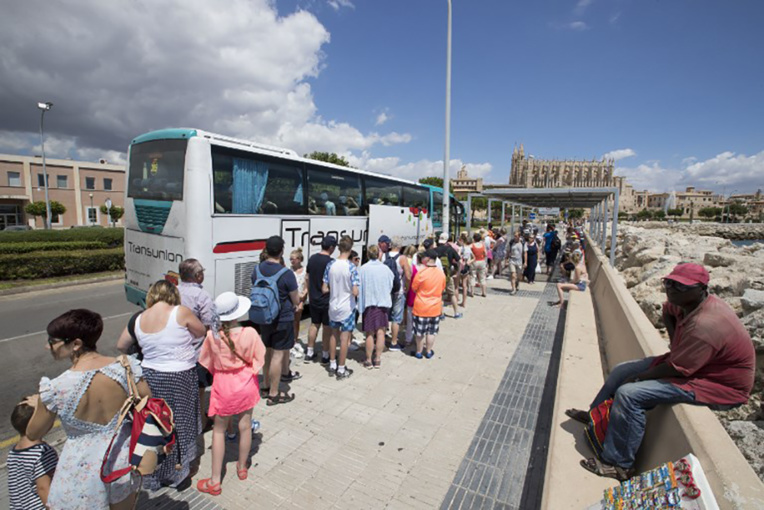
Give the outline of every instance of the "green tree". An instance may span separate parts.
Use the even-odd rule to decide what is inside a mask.
[[[681,208],[674,208],[672,209],[668,209],[665,213],[669,216],[676,217],[680,217],[684,214],[684,210]]]
[[[653,217],[654,219],[663,220],[666,216],[666,212],[665,212],[662,210],[658,210],[653,213]]]
[[[418,182],[420,183],[438,187],[443,188],[443,177],[429,176],[420,178]]]
[[[584,215],[584,210],[582,209],[569,209],[568,212],[568,219],[575,219],[582,218]]]
[[[644,209],[640,211],[636,215],[638,220],[648,220],[652,218],[653,216],[653,212],[647,209]]]
[[[734,202],[729,204],[727,209],[728,215],[735,216],[744,216],[748,213],[748,209],[745,205],[738,203]]]
[[[36,202],[31,202],[25,206],[25,211],[26,213],[36,217],[46,217],[47,214],[46,209],[46,203],[43,201],[38,201]],[[58,216],[63,215],[66,211],[66,207],[58,201],[50,201],[51,217],[52,222],[57,222]]]
[[[477,209],[483,210],[487,210],[487,199],[484,197],[473,197],[471,204],[471,223],[474,223],[475,219],[475,213]]]
[[[621,220],[626,220],[628,217],[629,216],[627,212],[622,211],[618,213],[618,219]]]
[[[338,165],[347,167],[351,167],[348,161],[342,156],[340,156],[335,153],[321,152],[319,151],[315,151],[309,154],[305,154],[304,157],[307,158],[326,162]]]
[[[114,222],[118,221],[124,214],[124,208],[114,205],[109,209],[107,210],[106,205],[101,205],[100,208],[101,213],[106,215],[107,213],[111,217],[111,221]]]
[[[722,209],[718,207],[706,207],[699,209],[698,214],[702,217],[710,219],[718,216],[722,214]]]

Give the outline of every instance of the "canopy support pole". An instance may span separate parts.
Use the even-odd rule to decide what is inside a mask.
[[[506,202],[502,200],[501,204],[502,208],[501,217],[501,228],[504,228],[505,224],[505,210]]]
[[[515,227],[515,205],[516,204],[512,203],[512,207],[511,226],[511,231],[512,235],[514,235]]]
[[[611,267],[615,267],[615,252],[617,235],[618,225],[619,199],[619,189],[616,187],[614,195],[614,205],[611,232],[610,259],[610,263]]]
[[[467,216],[466,220],[467,224],[467,230],[471,232],[472,214],[472,193],[468,194],[467,207],[467,211],[466,209]]]
[[[608,208],[606,199],[602,201],[601,229],[600,234],[600,242],[601,252],[604,256],[606,254],[605,249],[606,234],[607,224],[607,212]]]

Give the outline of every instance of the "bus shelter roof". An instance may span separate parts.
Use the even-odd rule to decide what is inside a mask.
[[[613,187],[587,188],[499,188],[485,189],[480,193],[472,196],[482,196],[493,199],[498,199],[516,203],[531,207],[587,208],[593,207],[617,192],[617,188]]]

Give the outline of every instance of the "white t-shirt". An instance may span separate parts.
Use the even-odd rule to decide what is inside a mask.
[[[353,286],[360,286],[360,280],[357,267],[348,260],[343,260],[337,259],[329,262],[324,273],[324,282],[330,287],[329,314],[329,320],[336,322],[343,322],[347,320],[356,308],[356,299],[352,292]]]
[[[523,254],[527,251],[527,247],[525,243],[518,241],[513,244],[510,249],[510,262],[516,265],[523,265]]]

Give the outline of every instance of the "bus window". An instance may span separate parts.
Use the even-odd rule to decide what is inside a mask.
[[[249,214],[271,214],[276,215],[303,214],[303,183],[302,170],[297,166],[266,158],[253,158],[251,154],[238,153],[221,150],[213,147],[213,179],[216,213]]]
[[[130,151],[130,163],[128,187],[128,197],[141,199],[164,200],[183,200],[184,166],[187,140],[156,140],[133,145]]]
[[[443,194],[444,193],[432,190],[432,203],[430,212],[432,221],[434,227],[440,227],[442,224],[442,208]]]
[[[430,193],[429,188],[405,185],[403,187],[403,207],[412,207],[429,209],[430,199]]]
[[[388,181],[381,179],[365,177],[366,201],[366,207],[368,211],[368,204],[387,205],[399,206],[401,203],[401,196],[402,192],[401,185],[392,181]]]
[[[308,180],[308,213],[314,215],[325,215],[354,216],[362,214],[361,206],[363,202],[361,194],[360,176],[355,174],[340,172],[330,169],[325,169],[309,165],[307,174]]]

